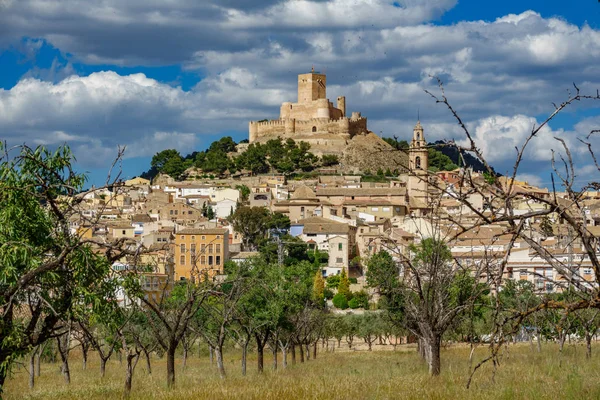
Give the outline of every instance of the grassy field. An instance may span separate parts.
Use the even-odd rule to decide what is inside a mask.
[[[168,390],[165,383],[165,359],[154,359],[151,377],[147,373],[144,360],[140,359],[134,375],[132,395],[134,399],[374,399],[422,398],[433,399],[539,399],[543,398],[562,399],[600,399],[600,354],[586,361],[583,346],[568,346],[561,357],[555,345],[545,344],[539,354],[526,345],[511,346],[509,353],[505,354],[493,382],[491,378],[491,364],[478,372],[471,389],[465,389],[469,365],[467,347],[458,347],[444,350],[442,354],[442,376],[435,378],[428,377],[426,368],[413,349],[403,348],[396,351],[360,351],[327,353],[319,352],[317,359],[276,371],[269,370],[271,359],[266,355],[266,372],[261,376],[256,373],[255,358],[249,359],[248,376],[242,376],[240,370],[240,355],[233,351],[226,354],[227,380],[220,380],[215,366],[211,365],[207,357],[191,356],[184,371],[178,359],[176,388]],[[108,362],[106,378],[99,377],[99,362],[94,358],[88,362],[88,369],[83,372],[80,357],[74,353],[71,360],[72,384],[65,384],[59,370],[59,364],[42,364],[41,376],[36,382],[36,389],[28,389],[28,373],[22,368],[17,370],[6,384],[5,399],[104,399],[120,398],[126,369],[117,360]],[[487,354],[487,349],[482,347],[474,353],[479,360]]]

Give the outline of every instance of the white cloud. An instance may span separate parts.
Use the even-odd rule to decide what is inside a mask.
[[[72,65],[62,70],[57,67],[44,74],[33,71],[30,75],[44,79],[24,79],[10,90],[0,90],[0,128],[13,139],[52,143],[68,140],[99,154],[106,148],[113,152],[117,144],[126,144],[146,155],[155,150],[149,143],[161,143],[163,135],[172,135],[173,146],[183,148],[200,143],[199,135],[246,130],[248,120],[278,117],[280,103],[296,99],[296,74],[310,70],[311,64],[328,73],[328,98],[346,95],[349,111],[362,111],[374,132],[409,140],[419,110],[429,140],[463,137],[449,111],[423,92],[423,88],[439,93],[430,75],[438,75],[444,82],[447,96],[462,118],[467,121],[484,152],[491,162],[508,164],[534,123],[553,111],[552,102],[561,103],[573,81],[593,94],[600,84],[600,32],[588,26],[579,27],[558,18],[545,18],[533,11],[508,15],[491,22],[469,20],[446,26],[429,23],[455,5],[455,0],[405,0],[400,8],[385,0],[213,1],[172,0],[168,2],[102,0],[87,2],[76,0],[54,2],[29,0],[0,3],[0,43],[7,43],[23,36],[46,39],[65,53],[73,54],[71,61],[133,65],[168,65],[181,62],[188,71],[199,71],[204,79],[188,92],[138,74],[123,76],[109,72],[63,78],[73,72]],[[565,131],[549,126],[533,141],[526,157],[534,162],[547,162],[553,148],[558,148],[553,136],[563,137],[579,157],[585,155],[577,139],[584,131],[583,125]],[[37,39],[25,42],[23,53],[34,54],[40,43]],[[586,129],[600,121],[589,119]]]

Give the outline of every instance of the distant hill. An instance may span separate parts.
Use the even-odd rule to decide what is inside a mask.
[[[443,141],[438,141],[429,144],[434,146],[433,149],[438,152],[446,156],[457,166],[461,164],[459,153],[457,149],[449,146],[445,146]],[[468,153],[464,153],[463,156],[467,166],[471,168],[476,172],[482,172],[486,171],[484,164],[475,157]]]

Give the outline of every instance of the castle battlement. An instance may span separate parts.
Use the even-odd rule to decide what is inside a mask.
[[[298,103],[283,102],[280,109],[280,118],[276,120],[264,121],[249,121],[249,142],[263,142],[278,137],[307,140],[307,138],[324,139],[329,140],[337,135],[342,141],[355,135],[367,133],[367,119],[358,112],[352,112],[349,118],[346,113],[346,100],[344,96],[337,97],[337,108],[326,98],[326,75],[313,72],[298,75]]]

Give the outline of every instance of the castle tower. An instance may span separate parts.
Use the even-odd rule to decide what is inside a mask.
[[[314,67],[310,73],[298,75],[298,103],[305,104],[320,99],[326,99],[326,75],[314,72]]]
[[[409,165],[410,173],[408,182],[409,196],[420,200],[426,204],[428,203],[428,197],[427,193],[428,189],[428,179],[427,175],[428,165],[428,154],[427,143],[424,137],[424,131],[419,120],[413,130],[413,137],[409,147]]]

